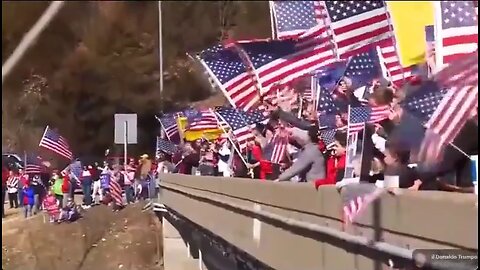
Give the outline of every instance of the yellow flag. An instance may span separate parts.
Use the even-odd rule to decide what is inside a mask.
[[[388,9],[391,15],[396,38],[398,52],[402,66],[407,67],[425,62],[426,45],[425,26],[432,25],[434,24],[434,4],[430,1],[387,1]]]

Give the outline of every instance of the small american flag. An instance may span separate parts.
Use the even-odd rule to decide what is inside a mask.
[[[288,142],[288,138],[277,133],[273,137],[270,141],[264,148],[263,154],[265,159],[272,161],[270,162],[276,164],[280,164],[284,159],[287,152]]]
[[[343,218],[345,225],[349,225],[355,222],[370,205],[383,194],[383,189],[377,188],[374,184],[366,183],[358,183],[356,184],[349,184],[341,188],[340,193],[343,204],[342,210]]]
[[[384,1],[324,1],[331,22],[330,26],[333,33],[333,39],[337,47],[337,52],[341,59],[346,59],[359,53],[379,42],[391,38],[393,34],[391,30],[391,26],[389,22],[389,16]]]
[[[251,132],[251,126],[257,123],[262,122],[266,120],[262,113],[258,112],[246,112],[233,108],[220,107],[216,108],[216,112],[220,119],[224,120],[230,127],[239,145],[241,151],[245,150],[248,141],[254,138],[253,134]]]
[[[348,63],[347,67],[345,71],[345,76],[352,80],[352,85],[353,89],[359,88],[369,84],[374,80],[382,76],[381,71],[380,60],[377,53],[376,49],[373,47],[369,49],[352,57]]]
[[[364,129],[365,123],[369,123],[373,124],[378,123],[385,119],[387,119],[390,113],[390,106],[386,106],[366,107],[351,107],[349,113],[349,121],[348,126],[349,134],[356,133]]]
[[[170,113],[172,114],[166,114],[159,118],[157,116],[156,119],[158,120],[162,127],[168,139],[172,141],[175,141],[179,139],[179,132],[176,120],[176,114]]]
[[[302,34],[311,29],[319,25],[325,26],[325,13],[324,8],[320,1],[270,1],[271,10],[274,20],[276,35],[278,39],[297,38]]]
[[[39,156],[31,154],[27,154],[25,163],[26,163],[25,169],[25,173],[30,174],[40,174],[45,168],[43,164],[41,163],[43,162],[41,158]]]
[[[176,145],[170,141],[168,140],[162,139],[161,137],[157,137],[156,144],[156,156],[160,156],[158,155],[162,152],[169,154],[173,154],[176,153],[177,149]]]
[[[47,126],[39,144],[40,147],[43,147],[56,153],[70,160],[73,158],[73,154],[70,149],[70,147],[66,139],[61,136],[55,131]]]
[[[329,146],[335,143],[335,138],[336,130],[334,129],[329,129],[331,130],[327,130],[320,132],[320,137],[324,144],[326,145],[327,149],[331,148]]]
[[[211,129],[217,129],[218,125],[216,117],[213,112],[209,109],[199,110],[199,117],[196,118],[189,121],[188,130],[193,131],[199,131]]]
[[[443,151],[445,145],[452,142],[468,120],[478,114],[478,51],[471,55],[466,55],[442,70],[437,74],[436,78],[441,87],[447,87],[448,91],[426,124],[427,132],[419,152],[419,159],[424,160],[433,160],[438,159]]]
[[[436,46],[435,50],[436,56],[436,64],[440,69],[444,64],[449,64],[458,59],[465,54],[473,54],[478,48],[478,25],[477,16],[473,1],[440,1],[434,2],[435,6],[435,19],[436,17],[435,26],[437,35],[436,40]]]

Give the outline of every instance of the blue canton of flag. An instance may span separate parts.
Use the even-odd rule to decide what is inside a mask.
[[[417,90],[413,93],[405,98],[401,105],[405,110],[411,113],[417,118],[424,124],[430,119],[432,115],[438,107],[447,92],[447,89],[440,90],[437,85],[433,82],[426,82],[421,88]]]
[[[316,12],[315,9],[314,1],[272,1],[275,18],[277,34],[278,38],[284,38],[295,37],[312,28],[317,25],[317,19],[315,15]]]
[[[381,68],[377,52],[375,48],[371,48],[371,49],[367,51],[354,56],[350,59],[347,67],[345,71],[345,76],[352,80],[352,88],[356,89],[363,86],[371,84],[372,81],[381,77]]]
[[[336,128],[336,114],[319,114],[318,119],[319,123],[319,127],[324,128]]]
[[[325,89],[321,89],[319,95],[317,109],[318,112],[322,114],[335,114],[339,112],[339,108],[338,107],[334,101],[332,96],[330,92],[326,91]]]
[[[175,144],[170,141],[160,138],[162,137],[157,137],[156,146],[156,156],[158,157],[162,151],[163,152],[171,155],[175,153],[177,148]]]

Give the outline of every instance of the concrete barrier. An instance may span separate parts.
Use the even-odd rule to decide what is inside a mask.
[[[334,187],[323,187],[317,191],[310,183],[276,183],[258,180],[166,174],[161,176],[162,202],[169,208],[242,250],[274,269],[303,269],[375,269],[380,261],[387,263],[391,259],[396,262],[392,256],[358,245],[354,245],[325,233],[319,233],[291,223],[274,220],[256,215],[257,211],[265,211],[294,221],[312,224],[340,232],[343,231],[341,216],[342,205],[339,194]],[[346,233],[371,239],[380,237],[381,241],[407,250],[422,249],[459,249],[476,252],[478,248],[477,240],[478,212],[476,195],[439,192],[412,192],[405,189],[402,194],[394,196],[386,194],[378,201],[376,213],[369,208],[356,225],[347,229]]]

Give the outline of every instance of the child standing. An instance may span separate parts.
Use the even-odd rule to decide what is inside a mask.
[[[23,187],[23,196],[24,216],[26,218],[33,215],[33,209],[35,202],[34,194],[34,190],[32,186],[27,183],[25,183],[25,185]]]
[[[60,212],[58,204],[57,199],[55,196],[53,191],[49,191],[49,192],[43,203],[43,208],[46,210],[49,217],[50,222],[53,223],[58,221]]]

